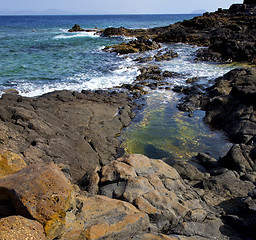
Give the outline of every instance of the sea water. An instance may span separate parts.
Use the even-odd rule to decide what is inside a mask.
[[[0,16],[0,90],[12,88],[18,90],[21,95],[28,96],[37,96],[50,91],[66,89],[73,90],[108,88],[126,83],[130,83],[138,73],[138,70],[135,63],[131,62],[129,58],[118,57],[114,54],[102,52],[102,49],[106,46],[120,43],[126,39],[118,37],[103,38],[93,32],[87,32],[69,33],[68,31],[74,24],[78,24],[83,28],[89,29],[94,28],[120,27],[135,28],[145,28],[169,25],[169,24],[193,17],[193,15],[124,15],[82,16]]]
[[[65,89],[79,91],[83,89],[106,89],[132,82],[139,73],[138,63],[133,60],[141,54],[130,54],[125,56],[104,52],[103,48],[109,45],[118,44],[129,39],[122,37],[113,37],[105,38],[96,33],[98,29],[110,27],[147,28],[164,26],[196,16],[194,15],[112,15],[92,16],[0,16],[0,94],[7,89],[14,89],[24,96],[38,96],[48,92]],[[186,159],[200,151],[208,152],[215,157],[223,154],[228,148],[228,142],[222,133],[214,131],[204,124],[202,120],[204,113],[199,111],[195,113],[193,118],[188,117],[186,113],[179,112],[176,107],[180,96],[170,91],[153,91],[145,97],[146,107],[136,118],[133,122],[122,134],[123,147],[130,153],[142,153],[155,158],[173,157],[177,159]],[[201,77],[201,83],[205,84],[233,68],[235,66],[197,62],[193,61],[198,47],[184,44],[167,44],[162,47],[172,49],[180,55],[168,62],[157,63],[161,69],[178,73],[181,77],[170,79],[170,84],[175,85],[185,84],[186,79],[193,77]],[[95,29],[95,32],[79,32],[73,33],[67,32],[75,23],[86,29]],[[154,55],[154,51],[145,54]]]

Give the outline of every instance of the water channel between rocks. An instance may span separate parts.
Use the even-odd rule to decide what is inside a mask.
[[[169,90],[159,90],[157,91],[152,91],[144,97],[145,103],[145,107],[139,111],[131,125],[122,131],[120,138],[123,147],[127,153],[138,153],[143,154],[151,158],[169,160],[188,160],[199,152],[207,153],[211,156],[217,158],[226,154],[231,145],[224,133],[212,128],[204,123],[203,118],[206,112],[199,110],[195,111],[190,118],[188,113],[179,111],[176,107],[182,95]],[[203,63],[194,61],[196,47],[182,44],[172,44],[167,46],[175,51],[179,54],[178,58],[172,59],[171,61],[159,63],[161,70],[166,70],[178,73],[181,76],[170,80],[172,86],[186,84],[186,79],[196,77],[200,80],[196,82],[206,86],[215,79],[238,66],[236,65]]]

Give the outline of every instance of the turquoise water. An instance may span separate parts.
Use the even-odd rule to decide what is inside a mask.
[[[106,46],[120,43],[129,39],[122,37],[103,38],[93,32],[68,33],[68,29],[77,24],[84,28],[102,28],[111,27],[146,28],[164,26],[192,17],[196,15],[106,15],[102,16],[0,16],[0,93],[7,89],[17,89],[22,96],[37,96],[51,91],[58,90],[106,89],[126,83],[131,83],[139,73],[138,64],[133,60],[142,54],[131,54],[124,56],[103,52],[102,49]],[[224,135],[211,129],[203,123],[202,118],[204,113],[199,111],[190,119],[186,113],[179,112],[175,107],[180,96],[170,91],[155,91],[146,96],[147,107],[136,118],[132,125],[127,128],[122,134],[123,146],[129,153],[142,153],[150,157],[163,158],[187,159],[199,152],[207,152],[216,157],[221,156],[228,148],[229,144]],[[194,62],[197,47],[184,44],[166,44],[162,48],[171,48],[180,55],[168,62],[157,63],[161,69],[179,73],[182,77],[173,78],[169,80],[171,85],[177,85],[184,84],[187,78],[194,77],[202,77],[201,83],[205,84],[235,67],[234,66]],[[141,55],[155,55],[155,50]]]
[[[131,82],[138,73],[135,64],[128,59],[118,57],[114,54],[102,52],[104,46],[120,43],[125,40],[121,38],[103,38],[93,33],[69,33],[66,31],[75,24],[79,24],[82,28],[99,28],[114,27],[143,28],[162,26],[193,17],[195,15],[106,15],[102,16],[0,16],[0,89],[16,88],[22,95],[29,96],[36,96],[54,90],[68,89],[72,90],[93,89],[107,88],[122,84]]]

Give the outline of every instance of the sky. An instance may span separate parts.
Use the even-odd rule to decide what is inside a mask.
[[[26,12],[31,11],[31,13],[36,12],[42,12],[51,9],[56,9],[51,11],[53,12],[59,10],[64,12],[75,14],[148,14],[167,14],[190,13],[196,10],[215,11],[219,8],[229,8],[230,5],[234,3],[242,3],[244,0],[0,0],[0,13],[8,13],[8,11],[15,12]]]

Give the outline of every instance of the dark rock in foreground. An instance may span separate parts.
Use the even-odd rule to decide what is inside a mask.
[[[40,162],[54,162],[62,165],[63,171],[71,177],[72,181],[78,181],[89,170],[97,166],[104,164],[116,156],[119,143],[115,137],[123,127],[128,125],[132,116],[131,112],[133,104],[130,98],[124,93],[107,92],[102,91],[96,92],[84,91],[81,93],[65,91],[46,94],[37,98],[28,98],[9,94],[3,95],[0,101],[0,132],[1,140],[0,147],[10,149],[14,152],[20,154],[28,164]]]

